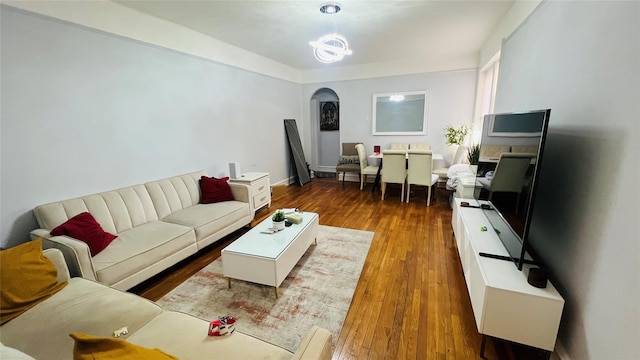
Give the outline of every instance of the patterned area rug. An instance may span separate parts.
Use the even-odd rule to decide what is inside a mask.
[[[312,244],[305,254],[280,286],[280,297],[276,300],[274,288],[257,284],[236,280],[232,281],[231,289],[228,289],[227,280],[222,274],[222,264],[219,258],[156,302],[167,309],[184,312],[208,320],[213,320],[220,316],[229,315],[237,317],[236,330],[279,346],[293,352],[311,327],[316,325],[327,329],[333,333],[334,348],[344,321],[374,234],[373,232],[325,226],[320,225],[317,245]]]

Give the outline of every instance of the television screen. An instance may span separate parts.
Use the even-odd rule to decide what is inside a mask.
[[[543,153],[550,112],[550,109],[519,113],[485,114],[480,145],[480,157],[476,175],[476,183],[482,187],[474,193],[477,199],[490,202],[491,208],[483,211],[510,256],[520,271],[525,263],[523,243],[528,235],[532,211],[534,205],[536,184]]]

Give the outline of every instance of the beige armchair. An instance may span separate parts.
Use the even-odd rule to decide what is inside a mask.
[[[401,202],[404,202],[404,192],[406,176],[406,150],[383,150],[383,167],[381,171],[382,195],[382,200],[384,200],[386,189],[388,183],[402,184],[401,195]]]
[[[528,153],[502,153],[495,170],[492,178],[488,179],[485,177],[477,179],[482,185],[484,190],[489,191],[488,200],[491,200],[494,192],[505,192],[516,193],[515,212],[518,213],[520,195],[526,183],[525,177],[532,160],[537,155]]]
[[[336,179],[339,180],[340,178],[340,173],[342,173],[342,179],[344,184],[345,177],[347,172],[357,173],[360,177],[360,161],[356,146],[359,143],[342,143],[342,153],[340,157],[336,166]]]
[[[437,168],[433,170],[434,174],[438,175],[439,181],[446,182],[448,179],[448,170],[451,165],[460,164],[466,159],[467,147],[460,145],[457,149],[455,153],[450,166],[448,167]]]
[[[367,156],[365,150],[364,144],[358,144],[355,146],[359,157],[360,173],[360,190],[363,190],[364,184],[366,183],[366,179],[367,175],[371,175],[376,176],[380,168],[377,166],[368,165]]]
[[[406,202],[409,203],[410,197],[410,189],[412,184],[416,185],[425,186],[427,187],[427,206],[430,206],[431,202],[431,198],[432,186],[436,184],[440,176],[432,173],[432,152],[429,150],[409,149],[408,154],[407,185],[407,198]]]

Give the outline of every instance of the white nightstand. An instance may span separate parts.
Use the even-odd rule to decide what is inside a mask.
[[[235,183],[247,185],[250,189],[251,209],[255,217],[256,211],[266,205],[270,208],[271,202],[271,193],[270,188],[269,173],[265,172],[249,172],[244,174],[239,178],[229,180],[230,183]]]

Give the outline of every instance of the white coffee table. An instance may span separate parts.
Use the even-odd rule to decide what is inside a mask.
[[[228,278],[231,287],[231,279],[237,279],[275,287],[276,298],[279,298],[279,286],[317,237],[319,228],[319,217],[317,213],[304,212],[302,224],[294,224],[278,232],[271,234],[260,233],[272,226],[272,221],[270,216],[250,230],[245,234],[222,250],[221,257],[224,276]]]

